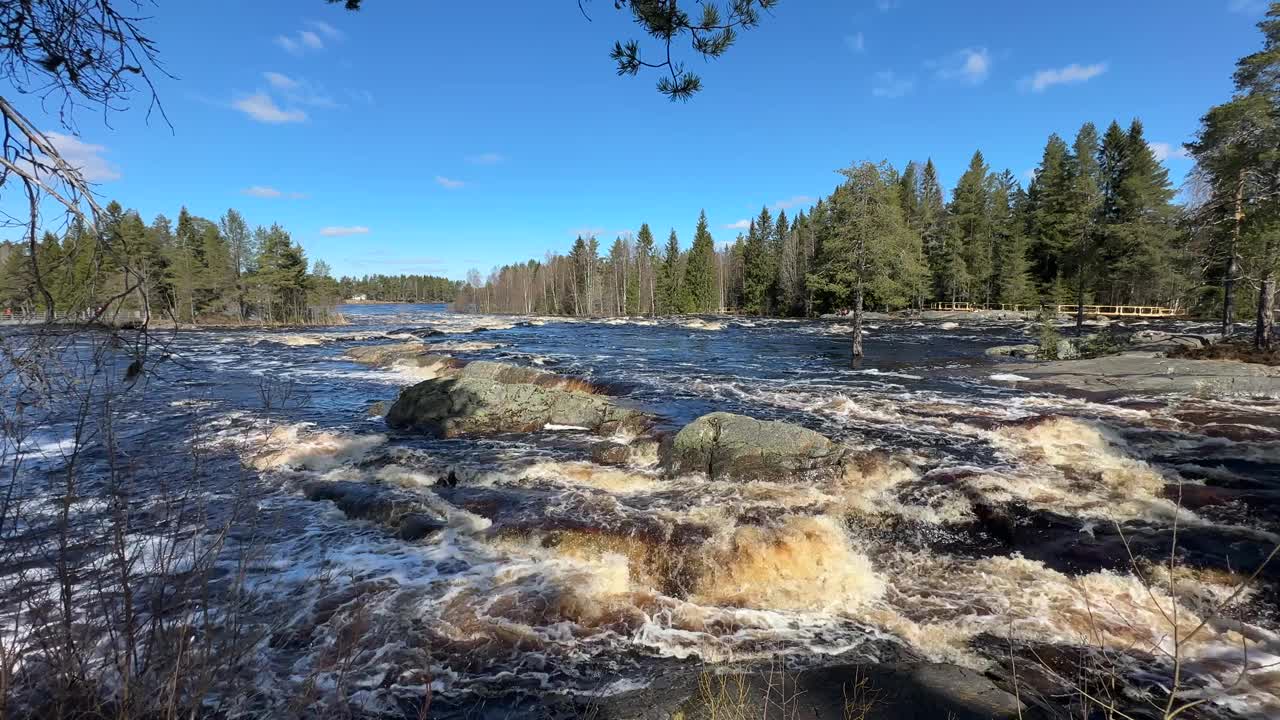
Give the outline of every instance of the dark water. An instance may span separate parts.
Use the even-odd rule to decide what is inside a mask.
[[[1233,576],[1277,542],[1273,493],[1280,492],[1280,406],[1275,399],[1111,398],[1104,402],[1018,388],[982,350],[1030,340],[1036,329],[1024,324],[868,323],[865,360],[849,367],[847,327],[836,321],[727,320],[571,322],[548,318],[490,318],[446,314],[441,306],[343,307],[352,324],[340,328],[281,332],[204,330],[157,338],[147,373],[126,392],[128,408],[115,428],[140,510],[160,488],[193,487],[208,501],[210,529],[236,500],[249,497],[258,530],[233,536],[220,553],[229,565],[247,557],[253,619],[276,628],[257,650],[262,707],[291,696],[307,680],[367,712],[395,713],[427,691],[458,704],[517,691],[609,694],[644,685],[654,673],[697,663],[875,661],[920,657],[986,668],[1000,661],[989,638],[1013,635],[1019,644],[1094,645],[1145,652],[1145,671],[1156,677],[1168,666],[1165,612],[1176,601],[1191,618],[1231,595]],[[368,368],[343,358],[348,348],[418,339],[458,359],[496,359],[589,379],[674,429],[706,412],[721,410],[801,424],[846,444],[862,456],[856,473],[821,484],[712,482],[702,477],[666,478],[642,460],[626,469],[588,463],[595,438],[573,428],[489,439],[436,440],[389,432],[372,406],[422,378],[406,367]],[[1216,712],[1262,717],[1280,710],[1280,637],[1271,615],[1272,572],[1245,594],[1250,616],[1212,621],[1185,655],[1188,674]],[[381,525],[348,518],[329,503],[307,501],[302,487],[313,481],[373,483],[410,494],[449,523],[447,531],[427,541],[404,542]],[[77,446],[73,419],[63,408],[26,438],[24,472],[34,506]],[[1114,530],[1132,535],[1138,553],[1166,556],[1174,522],[1187,529],[1174,592],[1146,592]],[[106,450],[91,432],[76,455],[88,489],[107,483]],[[1213,490],[1213,502],[1177,505],[1168,491],[1180,481]],[[360,628],[337,683],[332,638]],[[1241,637],[1247,637],[1249,673],[1240,683]],[[143,549],[151,536],[141,524],[131,540]]]

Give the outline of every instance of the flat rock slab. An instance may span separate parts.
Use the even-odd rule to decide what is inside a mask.
[[[1127,353],[1118,355],[1091,359],[1019,364],[1002,364],[999,371],[1028,378],[1022,384],[1035,386],[1056,387],[1092,393],[1152,394],[1174,393],[1211,397],[1254,396],[1280,397],[1280,368],[1261,365],[1228,361],[1164,358],[1155,353]]]

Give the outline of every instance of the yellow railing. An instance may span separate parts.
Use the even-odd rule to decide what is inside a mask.
[[[1175,317],[1183,313],[1177,308],[1172,308],[1157,306],[1094,305],[1082,305],[1084,314],[1120,317]],[[1074,305],[1059,305],[1055,307],[1059,313],[1074,314],[1080,310],[1082,306]]]
[[[1120,317],[1176,317],[1185,313],[1182,309],[1158,306],[1096,305],[1083,305],[1083,311],[1085,315]],[[936,311],[969,312],[981,310],[993,310],[1019,312],[1038,310],[1042,307],[1048,307],[1061,314],[1075,314],[1080,306],[1072,304],[1063,304],[1044,306],[1009,304],[938,303],[933,303],[929,308]]]

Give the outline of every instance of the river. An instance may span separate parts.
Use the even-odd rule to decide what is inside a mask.
[[[838,322],[740,319],[580,321],[455,315],[436,305],[366,305],[341,308],[350,325],[314,330],[198,330],[167,337],[149,350],[149,371],[127,391],[115,441],[128,462],[133,499],[143,518],[155,493],[180,486],[202,498],[206,511],[187,538],[199,546],[238,502],[251,510],[253,532],[232,532],[216,547],[221,576],[239,576],[250,599],[246,622],[269,628],[253,649],[255,699],[241,709],[274,708],[305,685],[327,703],[335,692],[366,713],[395,715],[430,689],[442,712],[487,698],[507,709],[541,693],[610,695],[645,686],[654,675],[712,664],[883,662],[912,658],[990,669],[1045,648],[1090,648],[1100,663],[1124,655],[1123,678],[1137,693],[1164,682],[1174,644],[1168,617],[1176,605],[1183,634],[1206,617],[1206,627],[1180,646],[1187,698],[1207,697],[1207,714],[1225,717],[1280,717],[1280,640],[1275,590],[1280,567],[1270,567],[1222,613],[1214,612],[1280,537],[1280,403],[1274,398],[1086,397],[1020,388],[983,349],[1030,341],[1036,329],[1023,323],[869,322],[865,360],[849,367],[847,326]],[[588,379],[625,403],[659,415],[661,430],[673,430],[707,412],[720,410],[799,424],[846,444],[860,454],[855,469],[826,483],[773,483],[665,477],[651,462],[608,468],[588,461],[598,439],[574,427],[483,439],[435,439],[387,430],[378,407],[420,379],[412,367],[367,368],[342,356],[348,348],[418,339],[458,359],[495,359]],[[300,489],[315,479],[387,483],[421,496],[449,525],[428,541],[404,542],[379,525],[349,519],[327,502],[308,501]],[[73,417],[57,413],[26,440],[23,474],[46,490],[76,447]],[[90,437],[77,457],[89,488],[106,481],[107,449]],[[133,547],[150,547],[152,533],[140,519],[129,536]],[[1181,530],[1170,586],[1168,558],[1175,524]],[[1178,483],[1215,491],[1187,495],[1178,503]],[[83,515],[105,512],[86,500]],[[38,512],[19,529],[40,526]]]

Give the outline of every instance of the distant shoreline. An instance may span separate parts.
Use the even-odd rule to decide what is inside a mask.
[[[452,301],[440,300],[410,301],[387,301],[365,300],[351,300],[347,299],[342,301],[339,305],[394,305],[417,304],[448,304]]]

